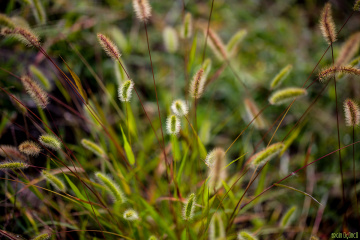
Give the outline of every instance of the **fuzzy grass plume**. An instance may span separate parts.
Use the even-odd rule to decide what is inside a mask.
[[[180,30],[180,34],[181,38],[185,39],[189,39],[192,35],[192,17],[191,13],[187,12],[184,17],[183,23]]]
[[[188,197],[184,206],[183,211],[183,219],[186,221],[190,221],[193,217],[194,214],[196,201],[196,197],[194,193],[191,193]]]
[[[139,215],[138,214],[135,210],[131,209],[127,209],[123,214],[123,218],[128,221],[135,221],[139,219]]]
[[[48,95],[40,86],[40,85],[33,80],[28,76],[22,76],[21,79],[21,81],[23,85],[27,92],[30,96],[35,102],[39,107],[44,108],[49,104],[49,100]]]
[[[179,117],[186,116],[188,114],[189,110],[187,105],[186,102],[180,99],[173,101],[172,106],[171,104],[171,109],[174,114]]]
[[[335,24],[332,17],[331,9],[331,5],[330,3],[326,3],[322,11],[320,19],[320,27],[322,34],[326,41],[329,45],[336,41],[337,39],[337,34],[335,28]]]
[[[1,35],[11,37],[13,37],[22,42],[27,46],[30,47],[35,47],[39,48],[41,45],[40,41],[38,37],[32,30],[20,27],[17,27],[13,28],[3,28],[1,31]]]
[[[249,232],[247,231],[240,231],[238,234],[238,238],[236,239],[241,240],[256,240],[258,239]]]
[[[46,233],[42,233],[44,234],[41,234],[31,239],[34,240],[46,240],[50,239],[51,235],[52,234]]]
[[[199,70],[198,70],[194,76],[192,81],[190,85],[190,94],[193,98],[197,99],[201,97],[203,93],[204,89],[204,69],[202,68]]]
[[[306,89],[302,88],[284,88],[286,89],[279,90],[273,93],[269,98],[269,100],[270,104],[275,105],[280,105],[287,102],[291,101],[296,98],[303,96],[305,96],[307,93]]]
[[[30,156],[34,156],[34,157],[38,156],[41,151],[41,150],[40,146],[36,143],[30,140],[26,140],[28,141],[25,141],[18,146],[19,151],[25,154],[26,155]]]
[[[30,166],[26,163],[21,161],[17,161],[9,162],[11,161],[6,161],[4,162],[0,162],[0,169],[3,170],[12,170],[25,169],[29,167]]]
[[[269,146],[263,150],[254,155],[251,160],[251,166],[254,168],[260,166],[261,166],[279,154],[284,147],[284,144],[280,142],[281,143],[275,143]]]
[[[247,34],[247,30],[242,29],[235,33],[231,39],[229,41],[226,46],[226,51],[229,55],[233,56],[235,54],[238,47],[238,46],[245,37]]]
[[[104,35],[100,33],[98,33],[97,36],[99,42],[101,46],[108,56],[115,60],[115,61],[119,59],[120,59],[121,55],[117,47],[109,38]]]
[[[16,147],[8,145],[0,145],[0,156],[7,158],[10,158],[12,160],[21,160],[25,161],[27,160],[26,156],[25,156],[19,152],[19,151]]]
[[[165,48],[169,53],[175,53],[177,50],[179,46],[178,36],[177,33],[174,28],[168,26],[164,28],[163,33],[163,37]]]
[[[85,148],[89,150],[95,154],[96,155],[100,157],[102,157],[106,156],[106,154],[102,147],[91,141],[86,139],[83,139],[82,138],[81,143],[84,147]]]
[[[124,82],[123,82],[119,88],[118,93],[118,94],[120,101],[125,102],[130,102],[132,94],[132,91],[134,87],[134,82],[132,80],[128,80]]]
[[[100,184],[104,186],[109,194],[114,198],[115,202],[122,203],[124,203],[126,200],[124,194],[120,188],[119,188],[118,184],[114,181],[108,176],[100,172],[96,172],[95,175]]]
[[[166,128],[169,135],[178,135],[180,131],[181,125],[179,118],[175,115],[171,115],[167,118],[166,123]]]
[[[226,166],[226,164],[225,151],[221,148],[216,148],[210,152],[207,156],[205,160],[205,162],[210,169],[209,170],[209,187],[212,189],[221,187],[223,179],[224,181],[227,175]]]
[[[325,68],[324,69],[320,71],[318,75],[318,79],[323,82],[324,82],[330,78],[337,74],[354,75],[359,76],[360,74],[360,69],[355,68],[351,66],[333,66]]]
[[[48,134],[44,134],[39,137],[39,142],[46,147],[55,150],[61,150],[62,146],[62,144],[61,142],[56,136]]]
[[[132,1],[134,10],[138,19],[143,22],[147,22],[148,20],[151,16],[151,7],[148,1],[149,0],[134,0]]]
[[[275,76],[271,82],[270,87],[272,89],[274,89],[281,85],[282,83],[287,77],[290,73],[293,67],[293,66],[289,64],[285,67]]]
[[[360,112],[358,104],[354,101],[350,99],[346,99],[344,102],[344,106],[345,120],[346,126],[355,126],[359,125],[360,116]]]
[[[45,170],[42,171],[42,176],[48,181],[49,181],[52,186],[56,189],[63,192],[66,192],[66,186],[62,180],[56,176]]]

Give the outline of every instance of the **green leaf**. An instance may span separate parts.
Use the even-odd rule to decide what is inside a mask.
[[[128,160],[131,165],[134,165],[135,163],[135,158],[132,150],[131,147],[128,142],[126,137],[121,126],[120,126],[124,142],[124,147]]]
[[[187,71],[189,72],[193,64],[196,52],[197,40],[197,35],[195,34],[194,38],[190,52],[189,57],[189,62]]]
[[[181,164],[178,172],[176,177],[176,181],[179,182],[180,182],[181,178],[181,175],[183,171],[186,161],[187,154],[189,149],[189,146],[186,150],[186,151],[181,162]]]
[[[160,227],[160,229],[161,229],[169,235],[170,239],[177,239],[173,231],[169,228],[170,224],[164,221],[165,218],[161,217],[154,209],[152,206],[147,203],[144,199],[140,198],[141,201],[145,207],[149,212],[149,214]]]
[[[71,70],[71,69],[65,61],[66,60],[62,59],[68,69],[68,70],[70,73],[74,81],[75,81],[76,87],[78,90],[78,91],[83,98],[86,102],[87,103],[88,103],[88,99],[86,93],[83,88],[81,84],[80,78],[76,75],[76,73]]]
[[[70,186],[70,187],[74,192],[77,197],[82,200],[87,201],[89,200],[85,198],[77,187],[66,175],[67,174],[63,174],[66,180]],[[80,201],[77,201],[77,203],[82,204],[86,209],[92,213],[93,213],[93,209],[94,209],[96,215],[99,215],[99,213],[95,208],[92,209],[90,204],[89,203],[85,203]]]

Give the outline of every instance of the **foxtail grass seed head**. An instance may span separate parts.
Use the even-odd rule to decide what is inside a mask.
[[[251,121],[254,119],[253,124],[255,128],[261,130],[261,129],[265,129],[267,126],[266,122],[262,115],[258,113],[260,112],[255,102],[248,98],[247,97],[244,101],[246,112],[247,112],[248,120]]]
[[[196,201],[196,197],[194,193],[191,193],[188,197],[184,206],[183,211],[183,219],[186,221],[190,221],[193,217],[194,214]]]
[[[55,136],[48,134],[44,134],[39,137],[39,142],[46,147],[55,150],[61,150],[62,146],[62,144],[60,140]]]
[[[226,239],[226,235],[224,226],[223,222],[219,213],[215,213],[212,218],[210,223],[209,230],[209,240],[224,240]]]
[[[286,103],[295,99],[296,98],[307,95],[307,90],[303,88],[284,88],[286,89],[279,90],[275,92],[270,96],[269,100],[270,104],[275,105],[282,105],[280,104]]]
[[[26,140],[28,141],[25,141],[18,146],[19,151],[25,154],[25,155],[32,156],[38,156],[41,151],[41,150],[40,146],[36,143],[30,140]]]
[[[143,22],[147,22],[148,20],[151,16],[151,7],[148,1],[149,0],[133,0],[133,7],[135,12],[138,19]]]
[[[180,131],[181,125],[179,118],[175,115],[171,115],[167,118],[166,123],[166,128],[169,135],[178,135]]]
[[[225,46],[223,42],[216,32],[215,32],[211,29],[209,29],[208,34],[208,42],[209,46],[212,50],[219,60],[225,60],[228,58],[228,54]],[[207,30],[206,28],[204,35],[206,36]]]
[[[108,56],[114,59],[114,60],[118,60],[121,56],[121,55],[117,47],[109,38],[102,34],[98,33],[97,36],[99,42],[101,46]]]
[[[348,40],[344,43],[342,47],[335,63],[335,66],[341,66],[346,64],[354,57],[357,52],[359,48],[360,42],[360,32],[358,32],[356,33],[351,35]]]
[[[42,171],[42,176],[48,181],[49,181],[52,186],[59,191],[66,192],[66,186],[63,181],[54,175],[49,172],[45,170]]]
[[[42,233],[44,234],[41,234],[33,238],[32,240],[46,240],[50,239],[51,235],[52,234],[46,233]]]
[[[324,82],[330,78],[336,76],[334,75],[339,74],[354,75],[359,76],[360,74],[360,69],[355,68],[350,66],[333,66],[325,68],[323,70],[322,69],[318,75],[319,80],[322,82]]]
[[[27,29],[20,27],[16,27],[14,28],[2,28],[1,31],[1,35],[6,36],[13,37],[22,42],[27,46],[30,47],[37,47],[37,48],[41,46],[40,41],[37,35],[29,29]]]
[[[221,162],[224,157],[225,157],[225,153],[223,149],[221,148],[215,148],[207,154],[205,161],[205,163],[209,168],[213,168],[216,164],[216,162],[220,160]]]
[[[11,161],[7,161],[3,162],[0,162],[0,169],[3,170],[12,170],[25,169],[29,167],[29,165],[27,163],[19,161],[9,162]]]
[[[130,102],[132,94],[132,93],[134,86],[134,82],[132,80],[128,80],[124,82],[123,82],[119,88],[118,92],[119,98],[122,102]]]
[[[282,227],[286,227],[291,224],[291,222],[293,219],[295,215],[296,209],[296,207],[294,206],[290,208],[284,215],[281,220],[280,225]]]
[[[180,30],[181,35],[180,33],[181,38],[186,39],[187,39],[191,38],[192,34],[192,17],[191,13],[187,12],[184,17],[183,23]]]
[[[100,184],[104,186],[109,194],[113,197],[116,202],[123,203],[126,201],[124,194],[120,188],[117,183],[108,176],[100,172],[96,172],[95,175]]]
[[[245,231],[240,231],[238,234],[238,238],[236,239],[241,240],[257,240],[257,238],[249,232]]]
[[[204,89],[204,79],[203,81],[204,75],[204,69],[200,68],[202,69],[198,70],[194,76],[192,81],[190,85],[190,93],[192,97],[197,99],[201,97],[203,93]]]
[[[150,236],[148,240],[157,240],[159,239],[155,236],[154,235]]]
[[[347,127],[348,126],[355,126],[359,125],[360,116],[360,112],[359,107],[357,103],[350,99],[346,99],[344,102],[345,121]]]
[[[187,105],[185,101],[178,99],[180,100],[177,100],[173,101],[172,106],[171,104],[171,109],[175,115],[179,117],[186,116],[188,114],[189,110]]]
[[[138,213],[134,210],[133,209],[130,209],[126,210],[123,214],[123,218],[128,221],[135,221],[139,219]]]
[[[285,80],[290,73],[293,67],[290,64],[285,67],[275,76],[271,82],[270,87],[272,89],[274,89],[281,85],[284,80]]]
[[[106,156],[106,154],[104,150],[103,151],[102,147],[91,141],[86,139],[82,139],[81,142],[81,143],[83,146],[85,148],[91,151],[96,155],[100,157],[102,157]]]
[[[48,94],[40,87],[38,83],[37,83],[28,76],[22,76],[21,79],[21,81],[23,85],[27,92],[37,105],[38,106],[42,108],[46,108],[46,107],[49,103],[49,101]]]
[[[236,52],[238,48],[239,43],[240,44],[247,34],[247,30],[243,30],[243,29],[235,33],[231,39],[229,41],[226,46],[226,50],[229,54],[229,55],[233,56]]]
[[[0,145],[0,156],[7,158],[9,158],[11,160],[21,160],[25,161],[27,160],[26,156],[25,156],[19,152],[19,151],[16,147],[8,145]]]
[[[221,148],[216,148],[210,152],[207,156],[205,160],[205,162],[210,169],[209,170],[209,187],[212,189],[221,187],[223,179],[224,181],[227,175],[226,166],[226,164],[225,151]]]
[[[4,14],[0,14],[0,26],[3,27],[7,27],[12,29],[16,27],[12,20]]]
[[[254,155],[251,160],[251,166],[254,168],[259,167],[266,163],[268,161],[275,157],[283,150],[284,146],[284,144],[280,142],[281,143],[275,143],[269,146],[263,150]]]
[[[335,29],[335,25],[333,19],[331,11],[331,5],[330,3],[326,3],[322,11],[320,19],[320,28],[323,35],[323,36],[329,45],[336,41],[337,39],[337,34]]]
[[[165,48],[169,53],[173,53],[176,52],[179,46],[179,43],[177,33],[174,28],[167,26],[169,27],[165,27],[163,31],[163,37]]]
[[[353,9],[355,11],[360,11],[360,0],[356,0],[354,4]]]

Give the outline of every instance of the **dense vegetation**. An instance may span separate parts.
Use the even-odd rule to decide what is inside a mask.
[[[97,1],[85,0],[8,0],[0,5],[0,197],[0,239],[218,239],[330,239],[333,233],[355,233],[359,230],[360,214],[358,206],[359,184],[359,129],[360,111],[356,102],[360,100],[359,10],[360,1],[318,1],[212,0],[208,1],[112,0]]]

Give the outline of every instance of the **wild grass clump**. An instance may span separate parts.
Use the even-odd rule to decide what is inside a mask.
[[[360,36],[358,20],[360,1],[353,1],[349,4],[321,3],[317,1],[208,1],[156,1],[142,0],[120,1],[68,1],[21,0],[5,2],[0,15],[0,95],[0,188],[1,196],[0,237],[8,239],[117,239],[208,240],[242,239],[252,240],[329,238],[331,232],[356,231],[360,219],[358,202],[359,142],[357,128],[360,122],[359,97]],[[343,105],[343,112],[339,111],[339,100]]]

